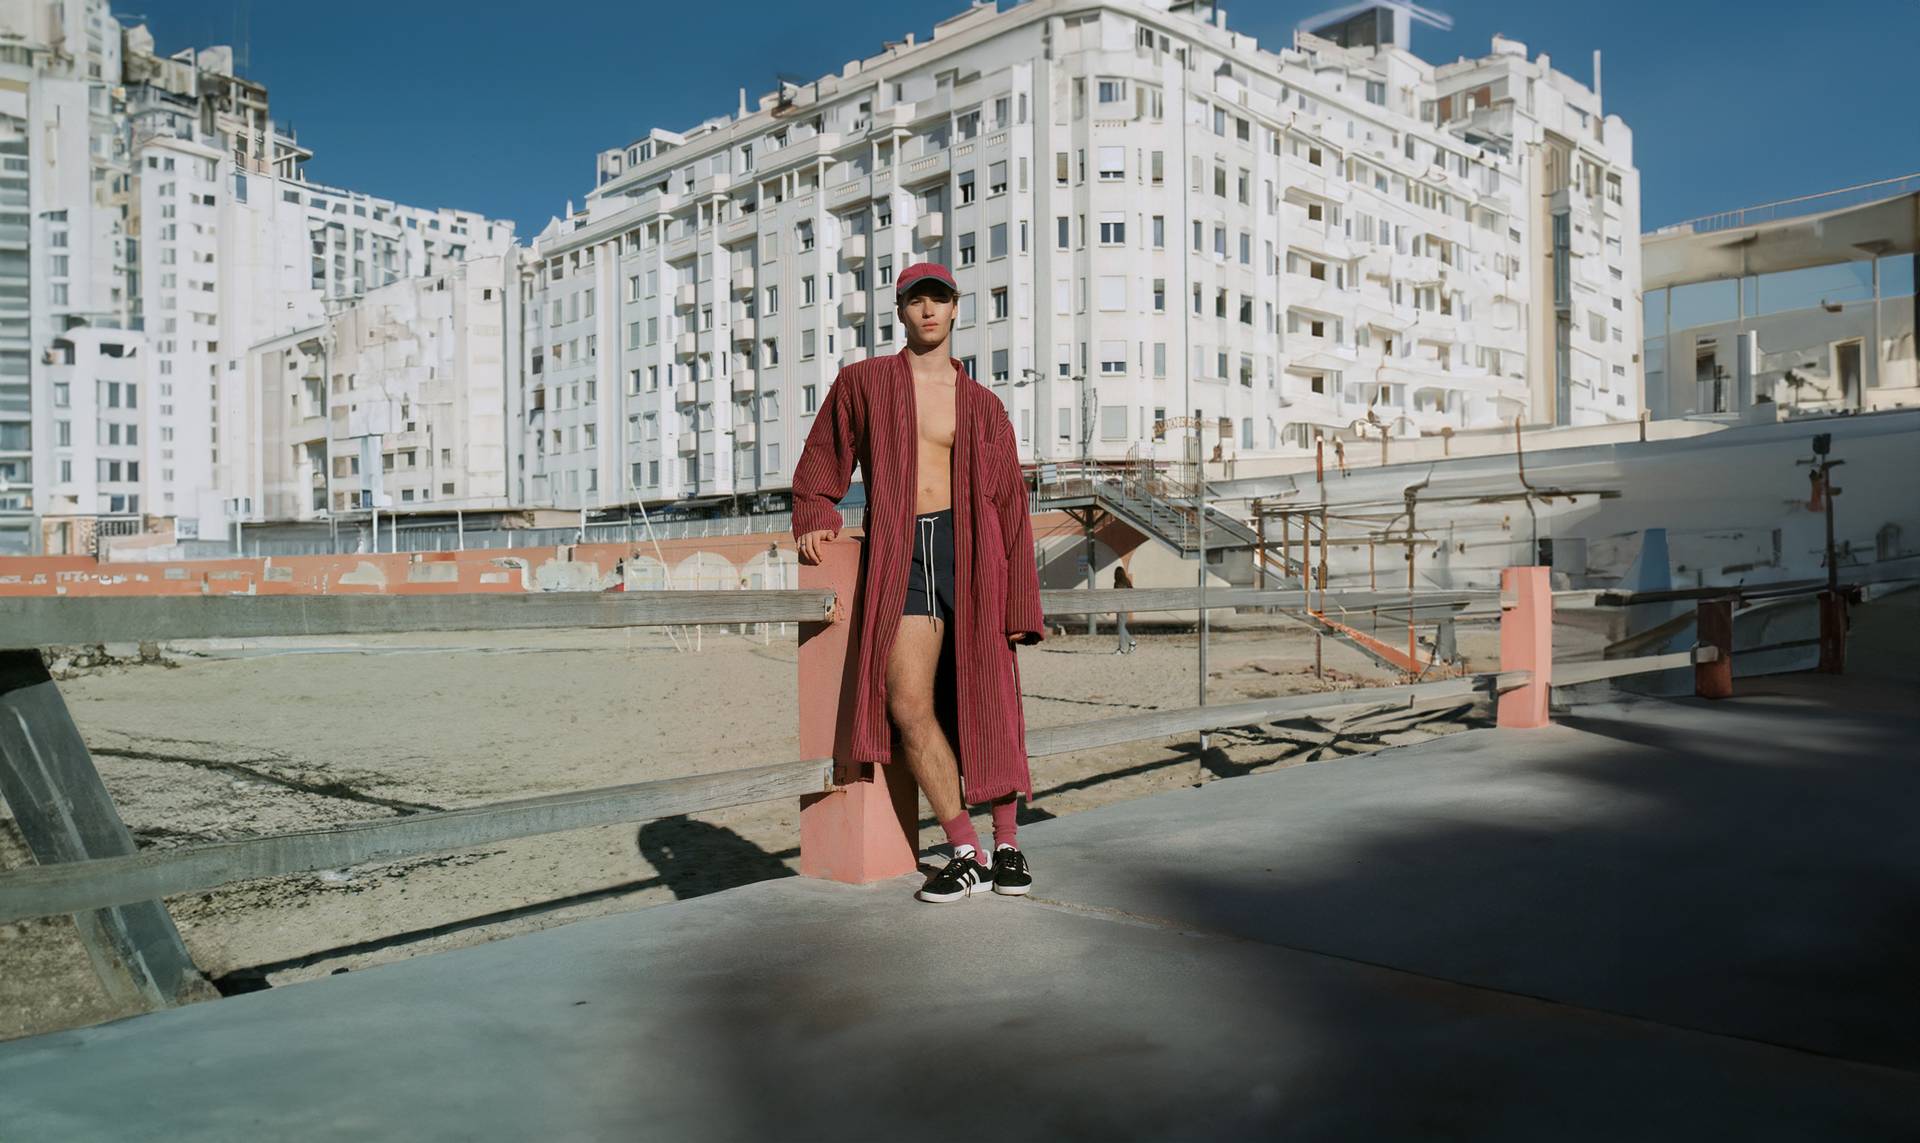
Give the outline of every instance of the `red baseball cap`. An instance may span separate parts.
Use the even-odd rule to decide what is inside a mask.
[[[960,290],[950,270],[944,265],[928,262],[910,265],[898,275],[895,282],[896,299],[904,301],[918,288],[931,286],[942,287],[956,297],[960,294]]]

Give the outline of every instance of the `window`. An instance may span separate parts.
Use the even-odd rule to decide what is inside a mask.
[[[1121,146],[1101,146],[1098,150],[1098,178],[1102,181],[1118,181],[1124,179],[1125,169],[1125,148]]]
[[[1098,278],[1098,307],[1103,310],[1124,310],[1126,306],[1126,280],[1124,276],[1116,275],[1104,275]]]
[[[975,199],[975,191],[976,187],[975,172],[970,170],[961,172],[958,177],[958,205],[966,205],[972,203]]]
[[[808,384],[801,387],[803,408],[802,413],[809,414],[816,412],[818,408],[817,393],[817,385]]]
[[[989,169],[989,186],[988,193],[989,197],[1003,195],[1007,189],[1007,162],[1002,160],[991,163]]]
[[[1153,215],[1151,219],[1151,235],[1153,249],[1165,249],[1165,217],[1161,215]]]
[[[1104,245],[1118,245],[1125,243],[1125,229],[1124,214],[1120,212],[1106,212],[1101,215],[1099,226],[1099,242]]]
[[[1069,171],[1069,158],[1067,152],[1056,152],[1056,185],[1067,186],[1070,180]]]
[[[1070,248],[1070,221],[1068,216],[1056,216],[1056,245],[1057,249],[1065,250]]]
[[[1007,256],[1007,223],[996,223],[991,226],[989,232],[989,258],[1003,258]]]
[[[975,233],[971,232],[966,232],[959,237],[957,246],[958,256],[958,264],[963,267],[973,265],[976,260]]]
[[[816,333],[814,329],[809,328],[801,330],[801,359],[810,360],[815,357]]]
[[[1167,357],[1167,344],[1163,342],[1155,342],[1153,348],[1153,377],[1162,378],[1166,377]]]
[[[1104,79],[1097,81],[1097,99],[1100,104],[1112,104],[1125,102],[1127,98],[1127,83],[1123,80],[1115,80]]]
[[[991,290],[991,318],[996,320],[1008,318],[1008,290],[1004,287],[998,287]]]
[[[1365,86],[1365,97],[1368,102],[1378,105],[1384,105],[1386,101],[1386,84],[1382,81],[1367,80]]]
[[[1153,185],[1162,185],[1164,181],[1164,170],[1165,164],[1163,151],[1156,150],[1151,153],[1150,177]]]
[[[1122,374],[1125,370],[1126,343],[1122,340],[1102,340],[1100,344],[1100,374],[1109,376]]]
[[[777,285],[771,285],[765,288],[765,299],[762,312],[763,316],[773,316],[779,313],[779,298]]]
[[[1162,278],[1154,278],[1152,284],[1152,307],[1154,313],[1166,313],[1166,280]]]

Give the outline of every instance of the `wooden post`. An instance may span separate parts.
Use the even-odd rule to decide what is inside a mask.
[[[1320,591],[1320,612],[1324,615],[1328,572],[1328,553],[1329,543],[1327,509],[1323,502],[1320,511],[1320,535],[1319,568],[1318,575]]]
[[[1314,585],[1313,541],[1310,516],[1302,514],[1302,549],[1301,580],[1303,592],[1303,604],[1308,612],[1314,612],[1312,592]]]
[[[1534,728],[1549,725],[1548,709],[1552,660],[1552,603],[1550,569],[1539,567],[1511,567],[1503,570],[1501,581],[1500,657],[1501,671],[1522,670],[1531,672],[1532,680],[1525,686],[1502,694],[1497,701],[1496,725],[1503,728]]]
[[[822,564],[799,566],[800,587],[833,590],[840,605],[834,622],[801,624],[798,657],[799,748],[804,758],[834,757],[836,790],[802,797],[800,874],[849,883],[864,883],[900,876],[917,869],[917,788],[903,761],[880,764],[851,762],[851,726],[859,647],[853,620],[861,604],[862,539],[822,544]]]
[[[1269,552],[1266,534],[1266,516],[1261,498],[1254,498],[1252,505],[1254,514],[1256,530],[1257,552],[1254,567],[1254,579],[1256,590],[1265,590],[1266,582],[1265,568]]]
[[[1718,699],[1732,697],[1733,602],[1729,600],[1700,600],[1697,606],[1697,630],[1696,643],[1703,648],[1711,648],[1716,652],[1711,661],[1696,662],[1694,666],[1695,689],[1698,697]]]
[[[1291,522],[1292,512],[1283,509],[1280,516],[1282,539],[1283,569],[1290,575],[1297,566],[1292,556]],[[1302,588],[1306,586],[1302,577]]]
[[[88,751],[37,649],[0,650],[0,795],[7,802],[38,865],[133,855],[137,848],[102,783]],[[77,932],[110,1001],[121,1009],[154,1010],[217,996],[214,988],[198,973],[164,904],[156,900],[73,914]]]
[[[1844,673],[1848,627],[1849,623],[1847,600],[1839,591],[1825,591],[1818,595],[1819,645],[1818,672],[1838,675]]]

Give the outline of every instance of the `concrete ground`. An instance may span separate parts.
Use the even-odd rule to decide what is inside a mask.
[[[1920,999],[1911,964],[1920,936],[1920,776],[1912,746],[1920,727],[1911,685],[1800,676],[1746,681],[1727,703],[1623,698],[1575,707],[1543,731],[1473,731],[1376,754],[1208,783],[1026,827],[1037,893],[936,907],[913,902],[914,878],[858,888],[791,878],[129,1021],[0,1044],[0,1136],[10,1140],[1007,1138],[1882,1139],[1920,1136]]]

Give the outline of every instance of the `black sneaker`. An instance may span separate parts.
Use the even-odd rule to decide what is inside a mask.
[[[1032,887],[1033,879],[1029,872],[1024,854],[1016,848],[997,848],[993,853],[992,888],[995,893],[1006,895],[1026,895]]]
[[[970,852],[955,857],[936,874],[932,876],[916,894],[916,898],[924,902],[941,903],[963,900],[973,894],[986,892],[994,887],[989,871],[978,863]]]

